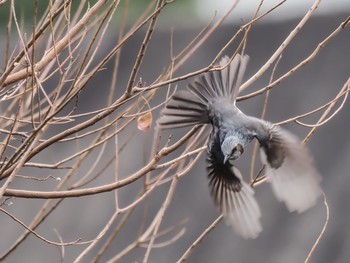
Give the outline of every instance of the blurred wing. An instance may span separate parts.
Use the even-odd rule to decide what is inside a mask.
[[[216,100],[220,100],[220,98],[229,99],[234,103],[240,85],[249,59],[248,55],[241,55],[237,54],[230,64],[221,71],[213,71],[202,74],[187,86],[187,90],[175,93],[170,99],[161,113],[161,116],[157,122],[159,127],[163,129],[177,128],[191,126],[196,124],[209,123],[209,117],[208,108],[209,104]],[[226,56],[221,59],[220,66],[224,66],[229,62],[229,58]]]
[[[261,153],[262,162],[266,165],[266,175],[268,180],[271,184],[274,192],[279,201],[284,201],[290,212],[295,211],[300,213],[306,210],[315,204],[322,191],[320,187],[321,178],[313,164],[311,155],[306,147],[302,145],[298,138],[289,132],[277,126],[270,125],[268,128],[268,135],[263,139],[258,139],[262,148]]]
[[[233,166],[227,161],[225,165],[217,159],[213,153],[209,152],[207,160],[208,163],[207,168],[209,175],[209,183],[210,191],[216,205],[223,214],[227,224],[232,226],[235,232],[245,238],[256,238],[262,230],[259,218],[260,220],[261,213],[257,203],[254,197],[254,190],[249,185],[242,181],[241,175],[238,169]]]

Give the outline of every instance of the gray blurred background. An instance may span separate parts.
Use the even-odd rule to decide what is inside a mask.
[[[263,231],[256,240],[245,240],[236,235],[223,221],[204,240],[189,258],[188,262],[247,262],[290,263],[303,262],[320,232],[326,220],[326,209],[321,198],[316,206],[303,214],[289,213],[283,204],[278,203],[268,184],[263,184],[256,189],[256,195],[262,211]],[[348,101],[342,110],[331,121],[319,128],[308,144],[323,179],[322,186],[330,208],[330,219],[327,229],[310,262],[331,263],[345,263],[350,261],[350,231],[349,178],[350,160],[349,119],[350,105]],[[350,31],[346,27],[313,61],[271,91],[266,120],[277,122],[301,114],[322,105],[333,98],[350,76]],[[218,215],[208,192],[204,158],[200,159],[194,168],[180,180],[169,208],[161,225],[162,230],[185,219],[186,232],[183,237],[168,247],[152,250],[149,262],[175,262],[201,233]],[[222,10],[226,8],[214,6],[213,1],[198,1],[182,6],[179,0],[174,15],[163,17],[153,37],[139,74],[146,83],[151,83],[169,62],[170,27],[175,24],[174,39],[174,50],[179,51],[191,40],[210,19],[215,9]],[[66,242],[80,237],[84,240],[93,239],[112,215],[114,207],[114,198],[112,192],[100,195],[67,200],[37,229],[39,233],[52,240],[58,239],[53,230],[57,229]],[[335,29],[350,13],[350,3],[346,1],[328,1],[321,4],[320,10],[310,20],[284,52],[275,74],[276,78],[286,72],[311,53],[323,39]],[[287,13],[279,12],[280,16],[258,22],[253,28],[248,38],[246,53],[251,56],[245,79],[253,75],[267,60],[295,26],[309,7],[297,7],[293,5],[282,9]],[[247,21],[256,6],[257,1],[250,5],[246,2],[237,5],[248,12],[238,9],[231,14],[231,19],[218,29],[176,75],[180,75],[207,66],[242,23],[240,19]],[[59,252],[57,248],[49,246],[31,235],[6,262],[59,262]],[[107,94],[103,89],[103,84],[110,85],[112,62],[91,81],[89,89],[82,96],[81,112],[86,111],[101,104]],[[142,157],[134,158],[142,149],[141,145],[150,146],[142,143],[153,138],[153,128],[147,134],[138,134],[121,155],[120,175],[125,176],[137,170],[143,163]],[[121,233],[101,261],[105,261],[124,248],[137,235],[143,210],[137,209]],[[140,32],[122,51],[119,84],[121,91],[126,83],[144,33]],[[22,232],[22,228],[4,215],[0,214],[1,230],[0,252],[4,251],[8,245],[13,243],[15,236]],[[27,224],[44,201],[15,199],[12,210]],[[151,222],[153,214],[158,210],[166,195],[168,186],[164,186],[153,193],[144,204],[150,206],[150,212],[146,219],[147,224]],[[260,116],[264,97],[260,96],[237,104],[246,114]],[[129,204],[139,187],[131,185],[120,191],[122,204]],[[248,179],[251,147],[244,156],[237,162],[244,177]],[[146,249],[138,248],[120,262],[141,262]],[[65,262],[73,261],[83,247],[65,247]],[[270,72],[252,85],[245,93],[261,88],[269,82]],[[285,126],[302,138],[309,130],[295,124]],[[75,149],[71,148],[56,148],[51,150],[51,155],[62,155]],[[106,53],[114,44],[117,36],[110,34],[110,42],[104,42]],[[321,114],[304,120],[313,124]],[[177,136],[185,134],[186,130],[179,130],[173,132]],[[184,87],[190,80],[179,82],[179,87]],[[329,4],[337,8],[328,13]],[[234,46],[227,50],[227,54],[234,52]],[[113,146],[108,151],[113,155]],[[180,21],[175,20],[176,16],[181,17]],[[169,15],[172,9],[169,5]],[[87,257],[86,262],[92,257]]]

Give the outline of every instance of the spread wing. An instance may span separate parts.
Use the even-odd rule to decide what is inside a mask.
[[[266,164],[266,177],[271,184],[274,192],[279,201],[284,201],[289,211],[294,211],[303,212],[315,204],[318,198],[322,193],[320,186],[321,178],[313,163],[311,155],[308,150],[295,135],[275,125],[266,124],[265,135],[258,137],[261,147],[261,158],[263,163]]]
[[[207,165],[210,191],[216,205],[223,214],[227,224],[232,226],[235,232],[245,238],[256,238],[262,230],[259,218],[260,220],[261,213],[258,205],[254,197],[254,190],[242,180],[242,176],[238,169],[229,162],[223,163],[224,158],[221,151],[217,151],[213,146],[208,152]]]

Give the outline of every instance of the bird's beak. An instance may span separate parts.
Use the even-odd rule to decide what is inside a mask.
[[[229,157],[230,156],[226,155],[225,154],[223,164],[226,164],[227,160],[228,162]]]

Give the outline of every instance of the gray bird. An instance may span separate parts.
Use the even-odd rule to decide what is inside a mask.
[[[209,72],[201,75],[188,85],[187,90],[179,91],[172,96],[162,111],[157,123],[161,129],[167,129],[185,127],[197,124],[211,124],[212,128],[207,150],[207,167],[210,191],[216,205],[223,214],[226,221],[240,235],[245,238],[256,238],[262,230],[260,222],[261,212],[254,196],[254,189],[243,180],[240,171],[231,163],[243,154],[245,148],[254,138],[258,140],[261,149],[260,153],[262,162],[265,166],[265,175],[279,201],[283,201],[290,211],[302,212],[314,205],[322,192],[320,186],[320,176],[314,166],[309,152],[296,136],[278,126],[258,118],[247,116],[236,107],[236,98],[249,59],[248,55],[236,55],[229,65],[229,58],[224,56],[219,63],[220,67],[228,66],[223,70]]]

